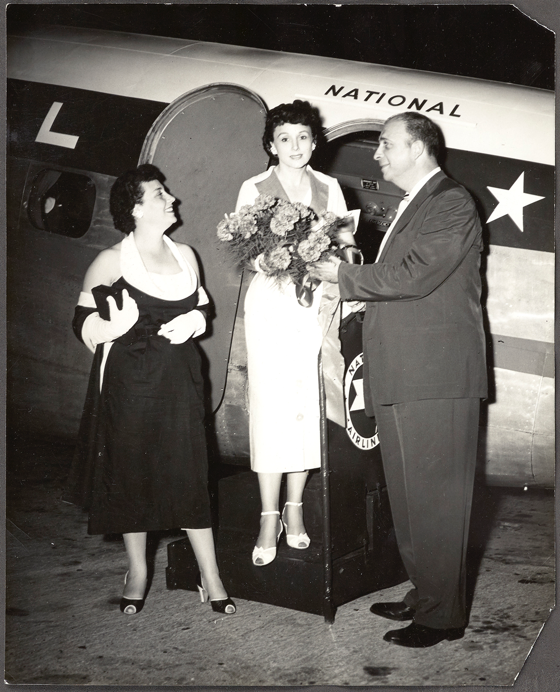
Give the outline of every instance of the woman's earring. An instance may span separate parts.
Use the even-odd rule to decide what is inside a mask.
[[[143,217],[143,212],[142,210],[135,207],[132,212],[132,214],[135,218],[139,219]]]

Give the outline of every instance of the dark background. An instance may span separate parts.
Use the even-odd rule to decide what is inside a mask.
[[[554,34],[510,5],[345,5],[338,7],[331,5],[177,4],[93,4],[80,5],[26,4],[8,6],[8,32],[12,26],[23,22],[28,28],[54,23],[84,27],[109,29],[209,41],[333,57],[502,81],[554,90]]]

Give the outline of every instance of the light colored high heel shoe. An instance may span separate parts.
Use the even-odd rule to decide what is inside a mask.
[[[252,561],[255,566],[264,566],[271,563],[275,559],[277,551],[277,546],[265,549],[257,546],[255,546],[252,555]],[[261,512],[261,516],[272,515],[278,515],[280,522],[280,528],[276,540],[277,544],[283,530],[283,525],[280,519],[280,511],[268,511],[266,512]]]
[[[213,611],[224,614],[234,614],[236,611],[236,607],[231,598],[227,597],[224,599],[210,599],[210,603]],[[202,604],[209,600],[209,594],[199,573],[196,581]]]
[[[287,505],[296,506],[302,506],[303,502],[298,503],[290,502],[286,502],[282,514],[282,522],[285,528],[286,532],[286,541],[289,546],[293,548],[300,549],[307,549],[310,544],[310,539],[307,533],[301,533],[298,535],[288,533],[288,526],[284,519],[284,515]]]

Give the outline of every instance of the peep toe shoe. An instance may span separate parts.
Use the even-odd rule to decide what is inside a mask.
[[[276,557],[277,549],[277,545],[270,548],[263,548],[256,546],[255,547],[252,554],[252,561],[255,566],[264,566],[270,564]],[[276,539],[276,545],[283,531],[283,524],[280,518],[280,511],[268,511],[266,512],[261,512],[261,516],[272,515],[278,515],[280,522],[280,527]]]
[[[210,599],[210,603],[213,611],[223,614],[234,614],[236,611],[236,607],[231,598],[227,597],[224,599]],[[202,604],[209,600],[209,594],[199,573],[197,576],[197,586],[200,596]]]
[[[286,502],[282,514],[282,522],[286,531],[286,542],[290,547],[302,550],[308,548],[310,544],[310,539],[307,533],[301,533],[298,535],[288,533],[288,526],[284,519],[284,515],[287,505],[296,506],[302,506],[303,502],[298,503],[290,502]]]
[[[145,601],[145,596],[142,598],[127,598],[123,596],[120,602],[120,609],[124,614],[131,615],[137,614],[143,609]],[[125,575],[124,582],[125,586],[126,586],[128,574],[128,570]]]

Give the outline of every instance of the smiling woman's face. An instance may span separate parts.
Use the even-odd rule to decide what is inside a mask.
[[[278,157],[280,165],[287,166],[291,168],[301,168],[309,162],[315,146],[310,126],[299,124],[286,123],[275,128],[271,148],[272,153]]]
[[[177,220],[175,214],[173,205],[175,198],[167,192],[161,182],[155,180],[141,183],[144,192],[141,204],[135,205],[135,212],[138,212],[138,218],[141,218],[144,224],[148,225],[163,226],[167,228]]]

